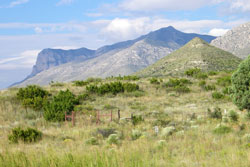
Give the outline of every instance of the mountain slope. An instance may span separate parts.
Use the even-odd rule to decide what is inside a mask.
[[[81,80],[85,79],[89,77],[102,77],[122,75],[128,75],[140,70],[152,64],[163,57],[169,54],[173,51],[179,48],[188,42],[194,37],[200,37],[205,40],[209,42],[215,38],[215,37],[205,35],[193,34],[184,33],[177,30],[172,27],[167,27],[150,33],[134,40],[128,41],[123,42],[108,46],[105,46],[95,51],[95,57],[82,61],[74,61],[61,65],[57,67],[53,67],[37,74],[37,75],[24,81],[21,85],[34,84],[38,84],[43,85],[47,84],[51,81],[66,81]]]
[[[231,70],[236,69],[241,60],[241,59],[228,52],[222,50],[210,45],[202,39],[198,38],[195,38],[178,50],[163,58],[154,64],[136,73],[136,75],[145,77],[146,76],[158,76],[171,75],[182,74],[188,69],[196,67],[201,69],[205,71],[214,71]]]
[[[212,41],[211,44],[217,47],[230,52],[237,56],[241,58],[246,58],[249,54],[250,56],[250,22],[243,24],[229,31],[224,35],[221,37],[219,37]]]

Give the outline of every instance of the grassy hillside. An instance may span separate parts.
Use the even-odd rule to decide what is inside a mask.
[[[241,59],[235,56],[228,52],[222,50],[210,45],[201,39],[199,38],[195,38],[181,48],[167,56],[161,59],[154,64],[135,74],[141,76],[161,76],[172,75],[183,74],[185,70],[195,67],[202,69],[204,71],[230,71],[235,70],[240,63]]]
[[[176,167],[226,167],[230,166],[237,167],[248,167],[250,163],[250,121],[246,117],[246,112],[238,111],[237,107],[232,103],[226,89],[230,84],[230,74],[223,72],[218,73],[211,73],[205,81],[187,77],[177,80],[183,84],[174,86],[178,81],[170,77],[152,78],[147,78],[131,81],[121,80],[121,78],[111,78],[101,81],[91,79],[98,84],[114,82],[118,80],[124,83],[135,83],[139,85],[140,91],[101,95],[91,94],[76,107],[76,126],[72,126],[70,122],[48,122],[44,120],[42,111],[25,110],[16,97],[18,89],[14,88],[0,92],[0,166],[25,167],[33,166],[46,167],[68,167],[72,166],[97,167],[137,167],[169,166]],[[35,128],[42,132],[42,140],[30,144],[21,142],[14,144],[9,142],[8,137],[14,127],[30,127]],[[52,96],[56,95],[59,91],[68,89],[77,96],[86,93],[86,86],[74,86],[82,84],[78,83],[54,83],[48,86],[44,87]],[[102,119],[101,123],[97,126],[95,114],[96,109],[105,114],[113,111],[114,119],[111,123],[108,119]],[[117,121],[117,109],[121,110],[121,117],[129,117],[132,113],[138,118],[144,119],[134,124],[129,120],[122,119]],[[187,87],[190,91],[183,91],[183,87]],[[157,134],[155,130],[156,125],[159,130]],[[233,115],[238,115],[237,121]],[[112,132],[117,134],[111,137]],[[222,119],[219,114],[221,110]],[[209,108],[211,112],[207,113]]]

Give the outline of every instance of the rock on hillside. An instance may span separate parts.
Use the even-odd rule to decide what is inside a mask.
[[[213,45],[224,50],[228,51],[241,58],[246,58],[249,54],[250,56],[250,22],[243,24],[229,31],[224,35],[215,39],[210,43]]]

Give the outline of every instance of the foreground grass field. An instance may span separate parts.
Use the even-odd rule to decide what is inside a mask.
[[[214,85],[216,88],[205,88],[200,79],[186,78],[193,83],[186,85],[191,91],[185,93],[173,91],[165,86],[171,77],[158,78],[157,82],[153,82],[151,78],[145,78],[135,81],[121,81],[124,82],[132,82],[139,85],[141,91],[126,93],[121,93],[116,95],[108,94],[103,96],[93,95],[89,99],[84,101],[77,107],[76,126],[73,127],[70,122],[54,123],[45,121],[41,112],[37,112],[30,109],[24,109],[16,98],[17,88],[1,91],[0,96],[0,166],[13,167],[17,166],[20,167],[37,166],[42,167],[67,167],[71,166],[102,167],[151,167],[155,166],[170,167],[250,167],[250,120],[246,117],[247,113],[243,111],[239,111],[225,91],[227,84],[223,79],[231,75],[226,73],[220,73],[212,75],[205,79],[206,85]],[[25,143],[14,144],[9,142],[8,137],[14,127],[32,127],[37,129],[43,133],[42,139],[38,142],[29,144]],[[85,86],[76,86],[72,83],[64,84],[55,83],[43,88],[54,95],[61,90],[70,89],[75,95],[79,95],[85,92]],[[95,124],[96,119],[95,114],[97,110],[106,113],[113,111],[114,121],[110,122],[108,119],[102,118],[102,122],[98,125]],[[137,116],[141,116],[144,120],[135,125],[129,120],[122,119],[118,122],[117,115],[118,108],[121,112],[121,117],[129,117],[132,113]],[[223,115],[221,119],[212,118],[207,112],[209,108],[212,112],[219,109]],[[230,114],[231,109],[236,112],[238,119],[234,120]],[[101,81],[104,82],[111,82],[117,79],[113,78]],[[214,92],[221,93],[222,97],[214,95]],[[114,138],[110,137],[113,133],[117,134]]]

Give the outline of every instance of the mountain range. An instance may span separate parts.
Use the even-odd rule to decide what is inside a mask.
[[[31,84],[45,85],[50,83],[52,81],[64,82],[78,80],[83,80],[89,77],[103,77],[123,75],[129,75],[145,68],[183,46],[195,37],[199,37],[209,43],[216,38],[212,36],[189,33],[184,33],[175,29],[175,28],[171,26],[169,27],[163,28],[133,40],[117,43],[116,44],[102,47],[96,50],[92,50],[85,48],[74,50],[46,49],[40,52],[38,56],[37,61],[33,68],[32,72],[25,80],[17,85],[23,86]]]

